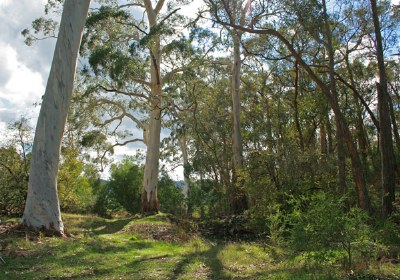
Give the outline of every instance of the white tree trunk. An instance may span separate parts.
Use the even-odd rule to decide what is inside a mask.
[[[184,182],[183,193],[185,200],[186,204],[187,203],[190,186],[190,180],[189,161],[188,156],[187,141],[186,136],[184,133],[178,137],[178,142],[182,153],[184,172]]]
[[[28,226],[38,228],[42,227],[56,231],[62,234],[64,229],[61,217],[57,191],[57,179],[61,141],[72,94],[77,58],[84,24],[87,16],[90,0],[65,0],[60,27],[49,77],[37,124],[33,146],[27,198],[23,218],[23,223]]]
[[[154,35],[154,38],[149,49],[150,53],[151,69],[151,82],[150,105],[150,112],[149,129],[147,142],[146,159],[144,173],[142,196],[142,212],[158,212],[158,207],[157,188],[159,168],[160,143],[162,103],[162,79],[160,71],[161,59],[161,54],[160,35]],[[158,0],[156,6],[154,9],[150,0],[143,0],[149,22],[150,28],[154,28],[157,24],[157,17],[164,4],[164,0]]]
[[[160,144],[161,122],[161,118],[160,97],[158,93],[156,96],[152,96],[150,118],[149,129],[149,136],[147,141],[146,160],[144,172],[143,188],[142,197],[142,208],[143,212],[157,212],[158,210],[157,186],[158,180],[159,164]],[[161,93],[161,89],[154,89],[160,93]],[[152,90],[152,94],[155,94]]]
[[[233,166],[235,170],[239,169],[242,165],[243,160],[243,156],[242,139],[240,127],[240,87],[241,69],[240,46],[240,41],[241,35],[237,31],[233,31],[232,34],[234,47],[233,50],[233,63],[232,67],[231,90],[232,104],[233,126]]]
[[[232,71],[231,86],[232,108],[232,123],[233,127],[232,131],[233,163],[232,185],[229,191],[229,201],[231,214],[239,214],[247,209],[247,199],[245,194],[241,187],[241,182],[238,181],[238,171],[242,168],[243,162],[243,151],[240,118],[240,113],[241,109],[240,102],[240,90],[241,68],[240,48],[241,32],[235,30],[231,32],[233,43],[233,60]]]

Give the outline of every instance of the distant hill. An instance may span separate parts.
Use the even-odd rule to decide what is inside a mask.
[[[175,186],[181,190],[183,190],[184,185],[184,181],[180,180],[181,181],[174,181]]]

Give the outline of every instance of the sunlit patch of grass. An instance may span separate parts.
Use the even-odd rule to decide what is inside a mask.
[[[19,223],[21,222],[21,218],[12,217],[14,218],[6,217],[4,217],[0,216],[0,225],[6,224],[9,223]]]
[[[210,279],[211,273],[211,269],[205,262],[200,259],[195,259],[185,267],[182,271],[182,272],[176,279],[184,280],[199,279]]]
[[[222,264],[228,275],[232,276],[236,275],[249,276],[253,275],[258,272],[264,270],[270,266],[276,266],[279,264],[274,263],[267,251],[264,250],[259,246],[255,244],[245,243],[229,243],[220,250],[218,254],[218,258]]]

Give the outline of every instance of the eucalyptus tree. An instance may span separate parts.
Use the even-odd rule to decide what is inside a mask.
[[[194,196],[198,195],[198,191],[206,180],[213,184],[206,184],[209,189],[215,196],[215,202],[209,210],[215,215],[227,213],[227,196],[231,186],[232,177],[232,144],[230,120],[230,99],[229,88],[230,82],[229,59],[225,57],[212,57],[203,61],[199,60],[198,65],[181,73],[171,82],[166,90],[174,96],[174,101],[169,111],[171,119],[168,123],[168,127],[172,130],[171,136],[164,140],[165,153],[164,157],[177,158],[180,162],[187,152],[187,162],[184,158],[184,179],[187,180],[190,174],[194,178],[200,178],[198,182],[190,183],[190,187],[194,186],[194,190],[189,189],[188,198],[188,210],[190,214]],[[209,30],[204,30],[200,36],[213,37]]]
[[[214,63],[219,63],[215,57],[215,51],[220,50],[221,46],[220,40],[216,34],[210,30],[194,24],[190,29],[190,33],[187,40],[181,42],[180,48],[182,51],[175,58],[175,63],[179,65],[186,65],[185,61],[190,61],[190,69],[188,66],[185,70],[175,74],[173,78],[168,80],[165,92],[172,98],[167,113],[170,117],[170,121],[166,122],[166,127],[171,129],[171,135],[164,140],[164,146],[167,156],[162,158],[167,161],[171,155],[181,154],[179,156],[183,162],[183,176],[184,182],[183,193],[186,200],[188,201],[191,183],[191,175],[193,168],[194,153],[193,140],[195,133],[193,115],[196,110],[197,101],[206,98],[206,90],[207,86],[206,81],[209,69],[213,67]],[[176,165],[176,160],[172,156],[172,160]]]
[[[33,146],[27,198],[23,218],[23,223],[28,226],[39,228],[43,227],[64,234],[64,228],[61,217],[57,189],[57,178],[61,141],[72,94],[77,58],[83,29],[91,0],[66,0],[64,4],[60,26],[52,64],[38,119]]]
[[[231,210],[231,205],[227,206],[227,199],[230,204],[232,181],[231,175],[232,165],[232,128],[230,120],[230,107],[231,105],[229,97],[230,74],[227,68],[227,58],[221,58],[217,62],[203,69],[202,81],[197,86],[199,90],[193,95],[194,103],[193,114],[190,120],[190,129],[194,148],[192,164],[193,168],[193,173],[197,173],[201,179],[207,179],[212,178],[214,182],[214,191],[217,197],[217,202],[215,211],[219,213],[226,213],[227,209]]]
[[[232,104],[232,149],[233,153],[232,178],[232,186],[229,192],[231,197],[230,199],[231,211],[234,213],[242,213],[247,207],[247,200],[245,192],[242,189],[238,180],[238,174],[243,165],[243,148],[240,119],[241,109],[240,92],[242,68],[241,47],[243,35],[243,31],[228,27],[226,27],[227,31],[232,42],[232,50],[231,83],[230,89]],[[244,1],[240,0],[228,1],[223,0],[221,1],[207,1],[212,11],[217,7],[222,11],[224,11],[224,17],[230,19],[230,21],[242,26],[249,24],[248,20],[248,13],[251,5],[251,1]]]
[[[382,195],[382,215],[385,217],[392,213],[393,209],[393,203],[395,199],[395,166],[393,142],[389,106],[388,81],[385,66],[383,41],[382,37],[377,0],[370,0],[374,28],[375,38],[376,54],[379,72],[379,83],[377,83],[378,108],[380,125],[379,135],[380,145],[381,167]]]
[[[115,1],[106,1],[102,7],[92,13],[88,20],[88,32],[84,35],[85,47],[84,51],[88,57],[90,67],[85,70],[91,85],[88,89],[88,94],[95,95],[98,105],[107,108],[103,121],[103,125],[110,125],[117,129],[124,119],[129,119],[139,128],[143,130],[143,140],[138,137],[116,144],[121,145],[133,142],[142,141],[147,145],[142,197],[142,211],[147,212],[158,211],[157,187],[160,151],[160,138],[163,116],[170,103],[170,98],[163,90],[173,76],[184,69],[189,60],[185,60],[183,64],[177,65],[177,58],[182,50],[185,41],[181,26],[185,23],[184,17],[178,13],[180,6],[190,1],[176,1],[167,2],[163,0],[154,2],[149,1],[132,1],[125,4],[119,4]],[[132,130],[128,130],[120,137],[132,136]]]

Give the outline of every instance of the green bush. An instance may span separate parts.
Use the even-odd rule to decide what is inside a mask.
[[[159,205],[160,211],[177,215],[182,215],[185,213],[184,196],[181,189],[175,185],[175,182],[171,179],[165,174],[164,174],[158,183],[158,191]]]
[[[59,197],[61,210],[72,213],[85,213],[93,209],[95,198],[93,195],[93,189],[95,182],[87,173],[85,169],[85,164],[82,159],[80,159],[78,155],[79,153],[78,149],[74,149],[62,148],[63,157],[62,157],[57,179],[58,183],[58,195]]]
[[[28,178],[25,169],[25,165],[29,166],[29,162],[24,162],[20,155],[14,147],[8,146],[10,147],[0,147],[0,216],[4,215],[7,216],[17,216],[22,215],[24,209],[25,201],[28,185]]]
[[[290,247],[297,253],[303,253],[305,257],[314,261],[323,262],[330,260],[341,252],[346,256],[348,265],[351,267],[355,256],[360,260],[367,261],[373,253],[382,249],[382,246],[375,242],[371,228],[368,224],[368,217],[366,213],[360,209],[356,208],[352,208],[347,212],[343,212],[343,201],[332,195],[321,191],[308,197],[302,197],[299,199],[293,199],[294,206],[294,210],[289,217],[291,226],[290,233]]]
[[[141,210],[141,192],[143,176],[143,168],[136,164],[136,159],[131,157],[123,159],[120,163],[111,165],[111,176],[109,181],[100,185],[96,191],[97,195],[96,202],[94,206],[94,212],[102,216],[109,216],[114,213],[122,211],[126,211],[132,214],[139,213]]]
[[[98,186],[97,193],[96,201],[93,208],[93,212],[103,217],[109,217],[114,213],[121,211],[123,208],[121,205],[117,200],[115,194],[111,188],[108,183],[103,183]]]
[[[206,179],[207,180],[199,180],[192,183],[189,190],[188,205],[188,213],[196,217],[206,218],[210,218],[215,217],[222,213],[226,213],[227,209],[226,196],[222,191],[217,191],[222,188],[215,181]]]

